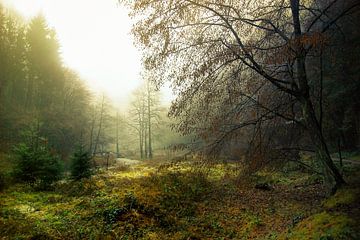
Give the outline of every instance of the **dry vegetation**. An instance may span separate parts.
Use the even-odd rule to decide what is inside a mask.
[[[264,171],[254,176],[239,178],[240,169],[237,165],[230,163],[200,167],[193,163],[164,164],[160,162],[148,162],[141,164],[127,167],[123,165],[112,168],[108,171],[101,171],[90,179],[74,182],[68,180],[57,183],[55,190],[51,192],[36,192],[24,185],[12,186],[0,194],[0,231],[1,239],[358,239],[359,205],[359,191],[351,177],[349,186],[327,199],[318,178],[298,171],[276,172]],[[267,183],[271,190],[261,190],[254,187],[256,183]],[[352,169],[350,176],[356,176],[357,170]]]

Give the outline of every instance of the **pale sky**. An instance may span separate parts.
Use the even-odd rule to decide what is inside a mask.
[[[132,37],[130,33],[132,24],[131,20],[128,16],[127,11],[124,7],[118,5],[117,0],[5,0],[5,3],[15,9],[28,19],[40,13],[45,16],[50,26],[55,28],[61,47],[61,53],[65,64],[79,73],[82,78],[87,82],[91,89],[97,92],[104,92],[114,101],[115,105],[124,106],[132,91],[140,84],[141,58],[140,52],[134,47]],[[171,95],[169,90],[165,90],[165,99],[170,99]]]

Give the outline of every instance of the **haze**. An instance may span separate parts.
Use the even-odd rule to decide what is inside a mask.
[[[294,240],[305,239],[360,240],[360,4],[359,0],[70,0],[0,0],[0,239],[165,239],[169,240],[212,239]],[[170,105],[171,93],[166,86],[161,100],[157,82],[173,88],[176,98]]]
[[[95,92],[105,92],[114,102],[114,104],[124,107],[131,93],[141,82],[140,76],[141,66],[139,53],[133,44],[133,40],[130,34],[131,25],[131,21],[126,10],[117,4],[117,0],[8,0],[4,0],[6,4],[15,9],[28,19],[39,14],[44,15],[51,27],[55,28],[61,47],[61,53],[65,64],[79,73],[80,75]]]

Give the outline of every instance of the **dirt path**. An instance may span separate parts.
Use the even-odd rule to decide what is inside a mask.
[[[342,159],[343,163],[348,163],[356,165],[360,165],[360,161],[346,159]],[[337,158],[332,157],[333,160],[339,162],[341,161],[339,160],[341,159]]]
[[[141,161],[137,160],[130,159],[124,158],[117,158],[116,161],[117,164],[124,165],[130,165],[128,166],[138,165],[142,163]]]

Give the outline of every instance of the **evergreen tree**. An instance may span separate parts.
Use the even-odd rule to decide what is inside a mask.
[[[92,174],[91,158],[89,152],[85,151],[85,149],[83,146],[79,146],[75,152],[72,158],[71,167],[71,175],[73,179],[78,180],[82,179],[83,178],[87,178],[91,176]]]
[[[24,133],[24,137],[26,141],[17,145],[14,149],[14,152],[16,156],[16,166],[14,169],[14,174],[17,179],[23,182],[28,183],[32,186],[39,189],[49,189],[52,183],[60,179],[62,174],[62,167],[60,163],[60,158],[54,153],[50,150],[46,139],[40,136],[39,135],[38,128],[32,128]]]

